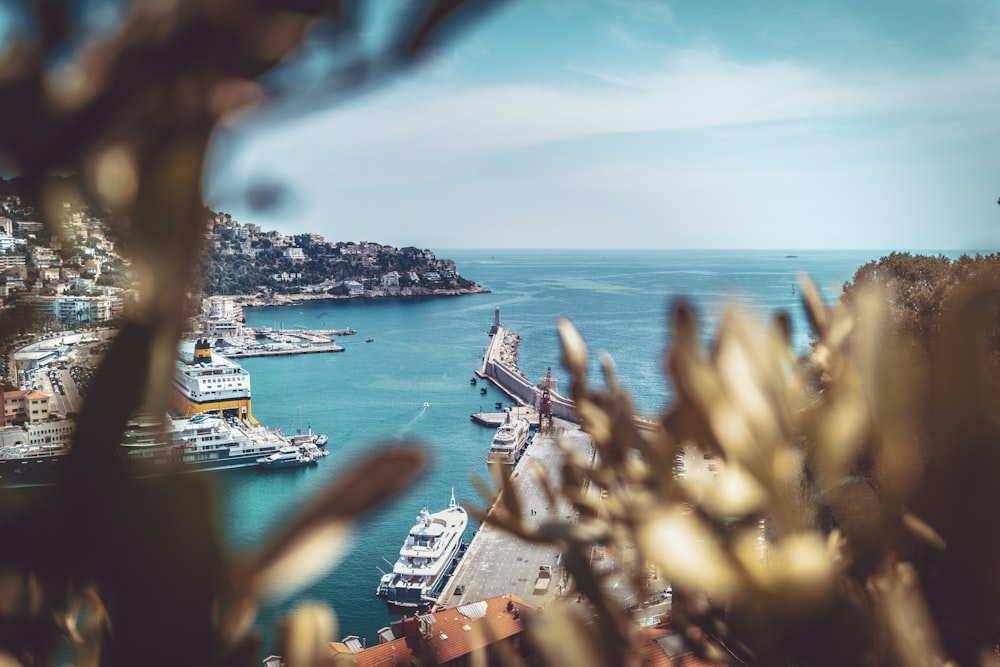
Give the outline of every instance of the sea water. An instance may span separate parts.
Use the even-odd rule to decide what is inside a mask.
[[[330,455],[313,468],[277,471],[240,470],[218,475],[223,530],[234,552],[256,550],[314,495],[357,462],[389,441],[417,441],[429,456],[428,467],[408,489],[362,518],[340,560],[312,584],[288,597],[265,604],[257,621],[268,651],[274,648],[274,629],[281,616],[306,599],[330,604],[340,620],[337,640],[351,633],[377,643],[376,631],[394,619],[374,593],[382,572],[389,570],[408,531],[422,506],[433,512],[446,507],[453,487],[460,505],[485,507],[472,482],[487,477],[486,456],[493,432],[470,422],[470,414],[510,403],[493,385],[470,383],[488,344],[487,331],[499,306],[504,326],[520,335],[519,366],[527,376],[538,381],[550,367],[565,394],[569,384],[559,363],[558,318],[570,317],[594,354],[606,352],[613,360],[620,383],[632,393],[638,413],[652,416],[669,404],[670,390],[661,362],[669,337],[669,308],[680,298],[692,303],[705,339],[710,339],[725,307],[737,304],[763,320],[783,309],[792,316],[794,346],[807,349],[810,335],[800,300],[799,278],[808,274],[831,304],[859,266],[888,253],[877,251],[596,251],[442,250],[437,254],[454,259],[462,275],[492,291],[486,294],[432,298],[322,301],[283,307],[246,309],[247,324],[254,327],[327,329],[352,328],[357,335],[338,338],[345,352],[245,359],[240,362],[251,373],[254,414],[263,425],[289,433],[309,428],[328,434]],[[477,525],[471,520],[465,539],[470,539]],[[591,381],[602,382],[595,363]]]

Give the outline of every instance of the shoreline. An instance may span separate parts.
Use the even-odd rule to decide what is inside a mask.
[[[255,297],[243,295],[214,295],[218,296],[227,296],[243,307],[260,307],[294,305],[301,302],[339,300],[364,299],[370,300],[385,299],[405,299],[435,297],[453,297],[476,294],[487,294],[492,292],[487,288],[480,287],[469,289],[447,289],[417,293],[399,294],[390,294],[377,290],[370,294],[352,295],[311,294],[278,294],[265,297]]]

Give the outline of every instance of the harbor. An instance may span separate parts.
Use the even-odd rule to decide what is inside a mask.
[[[309,354],[343,352],[345,347],[335,344],[322,344],[320,345],[301,345],[289,347],[272,347],[266,346],[225,349],[220,353],[229,358],[242,358]]]
[[[346,349],[335,342],[333,337],[355,335],[356,331],[349,329],[319,330],[308,329],[274,330],[269,327],[247,328],[241,330],[241,336],[219,338],[215,340],[215,346],[219,354],[229,358],[243,358],[342,352]]]
[[[484,427],[502,429],[503,425],[525,421],[537,432],[529,443],[518,447],[516,461],[502,470],[510,475],[525,514],[520,519],[532,527],[556,517],[572,521],[574,511],[565,499],[552,506],[533,469],[540,468],[546,478],[554,482],[559,480],[561,464],[568,451],[592,461],[596,451],[591,438],[572,420],[572,402],[557,394],[550,372],[537,387],[517,367],[517,348],[521,337],[501,325],[499,307],[489,332],[491,340],[476,375],[489,381],[518,404],[498,412],[479,412],[471,415],[472,421]],[[549,546],[526,542],[487,522],[476,532],[453,573],[437,596],[434,608],[445,608],[502,595],[513,594],[540,606],[566,591],[569,585],[558,551]],[[501,500],[498,496],[493,503],[494,508]],[[561,416],[555,416],[557,405]]]

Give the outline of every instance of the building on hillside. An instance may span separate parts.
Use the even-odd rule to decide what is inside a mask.
[[[302,248],[294,246],[285,249],[283,255],[294,265],[305,263],[306,257]]]
[[[201,333],[209,339],[237,339],[244,336],[244,321],[243,308],[230,296],[215,296],[204,300],[203,305],[203,315],[201,319]]]
[[[352,280],[348,280],[343,282],[344,287],[348,290],[348,295],[353,296],[359,296],[363,294],[364,288],[363,284],[360,282]]]
[[[121,306],[121,299],[115,296],[36,296],[25,296],[23,300],[37,312],[50,315],[60,323],[65,325],[88,324],[109,320]]]
[[[494,646],[502,642],[507,643],[507,648],[522,657],[530,657],[531,651],[524,639],[525,615],[535,613],[535,606],[513,594],[509,594],[414,617],[404,618],[379,632],[380,644],[367,648],[355,635],[330,644],[331,660],[352,660],[357,667],[372,667],[387,665],[435,664],[450,667],[456,667],[471,664],[498,664]],[[478,652],[484,653],[482,663],[476,662]]]
[[[18,253],[0,254],[0,268],[4,269],[18,267],[26,267],[27,261],[24,252]]]
[[[237,320],[243,318],[243,309],[231,296],[213,296],[204,300],[203,309],[209,319],[222,319]]]
[[[5,422],[14,421],[26,421],[32,423],[48,420],[50,412],[50,396],[38,390],[30,390],[3,391],[4,417]]]
[[[62,263],[61,258],[50,248],[39,246],[30,249],[32,266],[40,269],[52,267],[59,267]]]
[[[381,276],[381,287],[399,287],[399,273],[395,271],[391,271]]]
[[[36,234],[42,232],[44,229],[44,225],[42,222],[32,221],[19,221],[14,223],[14,231],[23,234]]]

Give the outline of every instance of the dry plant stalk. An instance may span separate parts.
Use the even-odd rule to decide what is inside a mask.
[[[802,280],[802,293],[815,341],[808,355],[797,359],[791,350],[788,316],[780,315],[766,328],[734,309],[724,316],[710,350],[703,350],[689,307],[677,305],[665,367],[676,391],[672,402],[652,429],[634,418],[630,397],[618,386],[609,360],[604,362],[606,389],[595,389],[587,383],[588,350],[568,320],[559,327],[582,428],[591,435],[599,454],[595,465],[567,456],[559,484],[546,482],[549,493],[573,504],[579,512],[571,521],[555,519],[534,529],[521,519],[511,483],[502,484],[503,502],[487,518],[526,540],[558,546],[577,590],[591,602],[593,622],[580,622],[576,605],[548,605],[545,622],[529,629],[551,664],[639,665],[642,637],[587,555],[597,545],[635,555],[627,574],[640,600],[649,595],[646,575],[652,565],[673,585],[672,625],[703,658],[734,664],[783,665],[913,665],[992,664],[1000,636],[1000,540],[989,527],[987,511],[1000,505],[1000,444],[996,395],[984,373],[982,336],[995,330],[1000,289],[976,283],[945,305],[940,334],[929,351],[911,333],[892,326],[885,292],[856,290],[846,302],[828,308],[811,282]],[[683,450],[694,452],[696,461],[712,456],[718,471],[706,476],[676,474]],[[564,651],[567,644],[599,647],[581,664]]]
[[[365,29],[363,4],[340,1],[273,3],[250,0],[136,0],[121,7],[120,19],[104,34],[87,33],[73,3],[30,2],[21,7],[31,29],[12,32],[0,50],[0,163],[20,174],[24,198],[35,203],[53,238],[58,238],[64,201],[100,211],[129,260],[142,294],[96,372],[74,434],[71,459],[59,486],[29,501],[4,488],[0,494],[0,663],[44,666],[68,651],[77,665],[258,664],[258,638],[250,630],[257,601],[287,580],[288,566],[311,573],[330,564],[355,518],[410,482],[425,463],[422,449],[403,444],[377,451],[326,492],[259,553],[237,558],[223,549],[211,490],[204,479],[171,476],[143,483],[130,479],[116,452],[130,416],[142,408],[153,414],[164,414],[188,300],[196,289],[207,220],[201,189],[205,156],[215,129],[266,100],[259,113],[335,103],[404,71],[449,32],[500,3],[435,0],[396,7],[395,30],[380,52],[344,54],[359,43],[356,34]],[[284,635],[296,665],[321,664],[335,622],[333,614],[310,607],[294,612]],[[331,65],[301,100],[274,69],[287,66],[312,30],[324,30]]]

